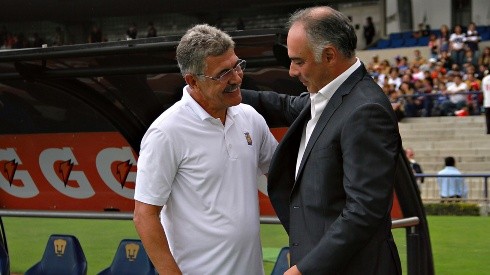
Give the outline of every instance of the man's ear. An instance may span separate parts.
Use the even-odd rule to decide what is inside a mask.
[[[327,62],[328,63],[330,63],[336,59],[337,55],[337,53],[334,47],[330,46],[326,46],[323,50],[322,55],[323,60]]]
[[[192,88],[195,88],[197,85],[197,81],[196,76],[195,76],[191,74],[186,74],[184,77],[184,79],[187,84],[188,85]]]

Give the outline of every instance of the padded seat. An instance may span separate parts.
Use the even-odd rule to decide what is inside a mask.
[[[282,275],[288,270],[290,266],[290,262],[289,247],[283,247],[280,251],[278,255],[277,259],[272,271],[271,275]]]
[[[3,244],[3,243],[0,242],[0,275],[9,274],[10,274],[9,259],[9,257]]]
[[[158,274],[155,269],[146,252],[140,240],[136,239],[123,239],[120,243],[118,247],[114,258],[110,266],[97,274],[100,275],[146,275],[154,275]]]
[[[395,40],[391,40],[391,48],[398,48],[404,46],[404,41],[405,43],[404,39],[393,39]]]
[[[390,40],[382,39],[380,39],[377,43],[377,44],[376,48],[379,49],[385,49],[389,47],[390,47]]]
[[[42,259],[37,263],[25,272],[25,275],[36,275],[40,274],[61,275],[71,274],[72,275],[87,275],[87,262],[83,251],[78,239],[75,236],[69,235],[54,234],[49,237]]]
[[[406,47],[410,47],[417,46],[417,43],[418,39],[416,38],[408,38],[407,40],[406,38],[403,45]]]

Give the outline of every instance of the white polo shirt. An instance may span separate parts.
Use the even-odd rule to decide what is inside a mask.
[[[172,253],[183,274],[263,274],[262,254],[259,233],[258,178],[268,171],[270,161],[277,144],[263,118],[250,106],[242,104],[228,108],[225,125],[218,119],[212,117],[189,95],[185,86],[182,99],[167,110],[154,121],[144,136],[141,145],[135,191],[135,200],[154,205],[164,206],[161,217]]]

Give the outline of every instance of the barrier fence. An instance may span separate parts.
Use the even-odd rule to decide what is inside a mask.
[[[422,201],[425,203],[441,202],[441,198],[437,181],[438,176],[446,178],[451,177],[457,177],[464,178],[464,181],[467,188],[467,194],[461,198],[453,199],[449,199],[445,198],[444,200],[449,201],[454,200],[471,203],[476,203],[480,205],[482,209],[482,214],[488,215],[489,209],[488,186],[489,173],[466,173],[468,174],[456,175],[421,174],[415,174],[421,194]],[[421,182],[423,177],[423,183]]]

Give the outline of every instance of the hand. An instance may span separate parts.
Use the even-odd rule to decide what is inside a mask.
[[[293,266],[284,273],[284,275],[301,275],[301,273],[298,269],[296,265]]]

